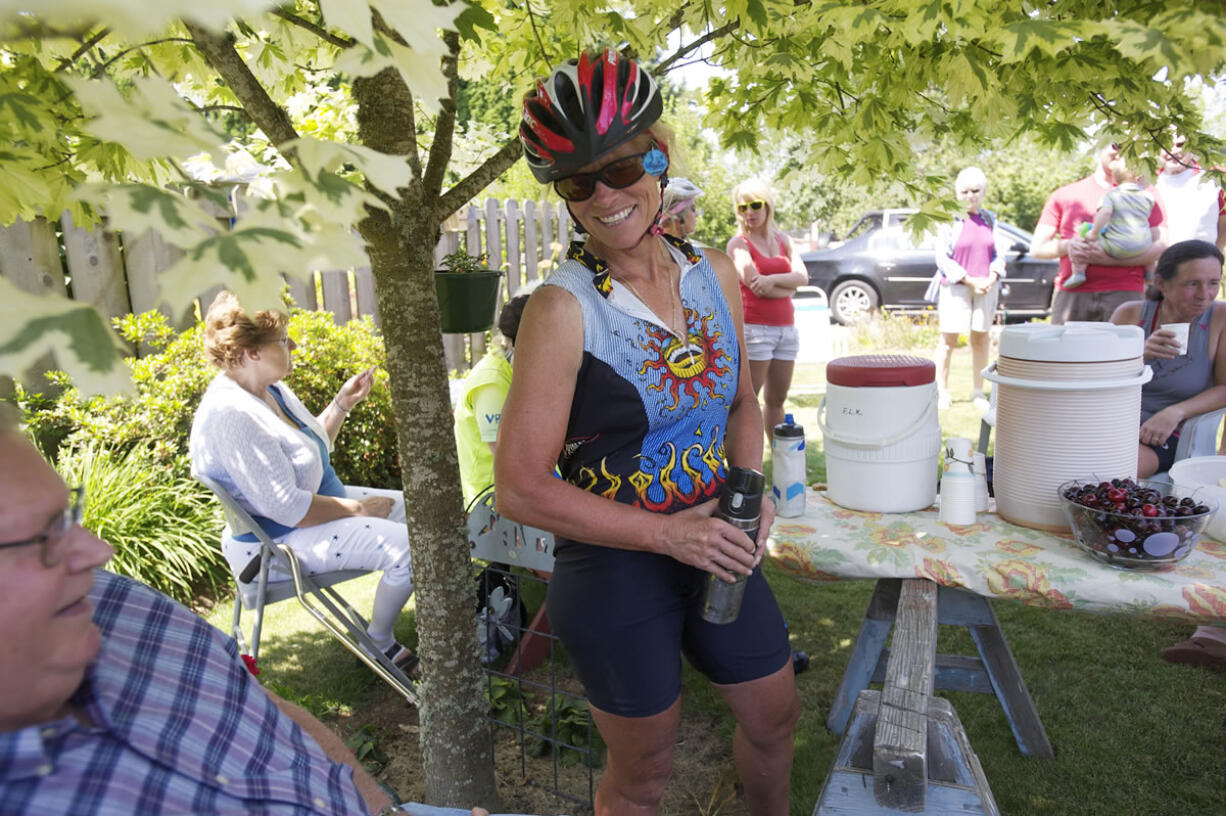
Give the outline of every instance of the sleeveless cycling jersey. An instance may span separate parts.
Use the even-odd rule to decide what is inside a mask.
[[[570,483],[607,498],[657,512],[673,512],[717,496],[724,480],[724,436],[729,412],[737,390],[740,354],[734,321],[716,275],[706,258],[681,239],[662,236],[681,271],[681,298],[687,325],[686,338],[676,336],[627,288],[613,280],[605,263],[574,243],[561,267],[544,283],[564,288],[577,298],[582,308],[584,345],[564,447],[558,461],[560,473]]]

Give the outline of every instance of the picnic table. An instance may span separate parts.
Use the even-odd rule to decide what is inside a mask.
[[[1226,620],[1226,545],[1203,537],[1194,551],[1174,568],[1164,571],[1123,571],[1095,560],[1077,547],[1071,537],[1015,525],[995,515],[994,505],[972,525],[954,527],[940,521],[936,508],[906,513],[879,513],[848,510],[831,502],[822,491],[810,490],[802,517],[777,519],[772,531],[771,558],[783,571],[818,582],[875,578],[876,586],[827,723],[832,732],[843,734],[859,691],[883,677],[890,650],[885,649],[903,579],[927,579],[939,587],[938,622],[967,626],[978,649],[978,657],[943,655],[937,658],[934,687],[995,693],[1003,708],[1023,754],[1050,757],[1053,751],[989,601],[1002,598],[1037,607],[1152,616],[1201,623]]]

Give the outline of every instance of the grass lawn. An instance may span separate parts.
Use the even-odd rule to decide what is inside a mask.
[[[995,697],[970,693],[941,693],[953,702],[980,759],[1002,813],[1083,816],[1181,816],[1226,813],[1226,753],[1221,749],[1226,715],[1226,675],[1162,662],[1160,649],[1190,634],[1188,625],[1132,617],[1034,609],[1003,601],[993,604],[1057,754],[1053,761],[1021,757]],[[871,580],[815,585],[790,577],[768,564],[766,571],[784,612],[794,647],[809,652],[812,667],[797,679],[804,709],[797,735],[791,790],[791,814],[810,815],[840,739],[825,729],[825,721],[872,589]],[[293,603],[269,608],[261,660],[264,681],[279,692],[304,704],[348,734],[369,721],[373,710],[385,710],[392,695]],[[722,794],[730,788],[732,769],[726,756],[705,765],[685,761],[702,739],[726,747],[734,725],[724,705],[702,677],[686,667],[684,719],[700,725],[684,735],[673,786],[689,792],[665,801],[668,814],[744,814],[743,801]],[[825,479],[816,415],[825,370],[821,364],[799,364],[792,409],[808,436],[810,482]],[[970,354],[964,346],[955,353],[950,388],[957,402],[940,416],[944,435],[978,436],[978,414],[970,404]],[[964,630],[942,627],[941,651],[974,654],[974,648]],[[371,576],[345,591],[360,609],[369,609],[375,578]],[[402,616],[398,632],[407,644],[415,641],[412,614]],[[229,629],[229,604],[224,602],[208,617],[223,629]],[[404,794],[404,769],[381,776]]]

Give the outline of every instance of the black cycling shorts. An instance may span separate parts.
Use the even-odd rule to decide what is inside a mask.
[[[710,624],[701,618],[702,589],[708,573],[660,554],[616,549],[560,540],[547,595],[547,608],[552,630],[560,637],[591,704],[604,712],[625,717],[647,717],[664,711],[678,699],[681,689],[681,653],[699,671],[716,684],[735,684],[768,676],[789,663],[791,652],[783,617],[759,566],[749,578],[738,619],[731,624]]]

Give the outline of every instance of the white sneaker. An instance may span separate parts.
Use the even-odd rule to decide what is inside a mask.
[[[952,407],[952,400],[950,394],[946,392],[938,392],[938,410],[946,410]]]
[[[972,399],[972,404],[975,409],[980,412],[986,412],[990,406],[990,403],[987,397],[981,393],[976,393]]]

